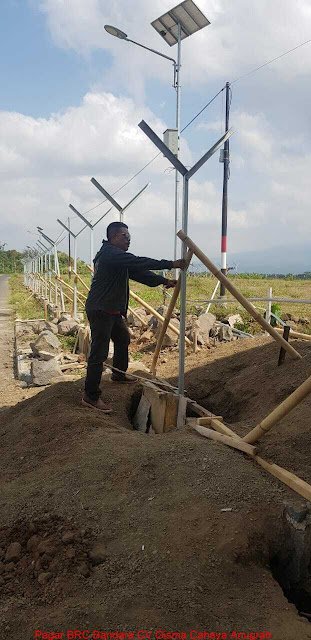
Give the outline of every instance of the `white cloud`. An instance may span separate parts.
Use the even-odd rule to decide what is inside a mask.
[[[200,0],[199,5],[212,24],[183,42],[183,61],[182,76],[188,85],[203,85],[210,82],[211,78],[234,79],[244,73],[309,39],[311,30],[311,9],[309,0],[263,0],[259,3],[254,0],[238,0],[229,3],[225,0]],[[155,0],[151,3],[140,0],[126,2],[119,0],[109,3],[104,0],[37,0],[37,4],[45,14],[54,42],[61,47],[72,49],[85,56],[95,50],[105,50],[111,53],[115,59],[114,72],[119,77],[130,77],[132,84],[137,85],[139,76],[160,77],[167,82],[168,71],[165,61],[136,47],[129,43],[120,41],[107,34],[103,29],[105,23],[116,25],[126,32],[132,39],[176,57],[176,47],[169,48],[150,25],[151,21],[174,6],[171,0]],[[269,68],[269,72],[277,75],[287,81],[289,76],[308,73],[311,69],[310,49],[306,47],[301,49]]]
[[[161,135],[168,124],[144,106],[144,88],[151,86],[145,81],[159,79],[167,84],[170,71],[167,62],[132,45],[109,36],[102,28],[105,23],[116,24],[132,37],[169,55],[176,56],[176,48],[169,49],[149,25],[152,20],[174,5],[173,0],[134,1],[115,0],[110,3],[104,0],[31,0],[44,12],[51,35],[57,46],[90,58],[93,52],[105,51],[112,56],[104,58],[106,66],[97,86],[90,89],[79,106],[66,108],[46,118],[34,118],[13,112],[0,112],[0,171],[2,182],[0,195],[3,229],[12,245],[21,248],[27,244],[25,230],[41,223],[53,238],[58,234],[57,217],[67,218],[69,201],[83,212],[98,204],[103,198],[89,182],[92,174],[111,192],[115,191],[156,154],[157,150],[136,125],[143,118]],[[311,230],[309,211],[309,179],[311,168],[310,146],[304,120],[301,129],[299,115],[305,110],[303,99],[295,100],[295,90],[300,82],[306,100],[308,88],[303,78],[311,71],[311,49],[307,45],[252,77],[253,92],[238,93],[240,108],[232,110],[230,118],[235,133],[230,141],[231,157],[231,179],[229,185],[228,235],[230,251],[243,251],[247,247],[262,247],[303,242]],[[204,96],[227,79],[233,79],[269,59],[309,38],[311,30],[311,6],[309,0],[261,0],[239,0],[229,3],[224,0],[198,0],[198,4],[211,20],[210,26],[184,41],[182,48],[182,77],[184,114],[190,107],[190,98],[199,87]],[[174,172],[168,171],[168,162],[161,156],[116,196],[123,205],[150,179],[153,185],[127,214],[134,231],[133,250],[139,253],[169,257],[173,247]],[[190,224],[189,231],[206,252],[219,253],[222,177],[222,166],[215,160],[191,180],[189,214]],[[212,117],[207,110],[196,130],[191,147],[182,140],[182,160],[188,167],[208,148],[209,136],[213,142],[224,129],[218,102]],[[282,125],[272,103],[277,99],[290,110],[284,112]],[[158,108],[161,115],[172,98],[159,91]],[[105,204],[91,213],[93,221],[109,206]],[[284,93],[279,99],[274,90],[282,85]],[[291,111],[293,126],[287,126],[286,115]],[[104,222],[98,229],[97,240],[103,235]],[[233,106],[238,103],[235,90]]]
[[[89,182],[92,175],[111,193],[116,191],[139,170],[157,154],[157,149],[137,126],[143,115],[160,136],[167,126],[146,109],[141,111],[129,98],[118,98],[108,93],[87,93],[80,107],[66,109],[64,113],[54,114],[48,119],[36,119],[17,113],[0,112],[0,132],[2,143],[0,150],[0,172],[2,179],[0,197],[3,231],[11,230],[14,235],[14,245],[21,248],[30,242],[25,229],[33,229],[39,224],[44,227],[52,238],[58,235],[57,218],[65,219],[72,214],[68,207],[70,202],[82,213],[102,202],[105,197]],[[154,232],[158,225],[168,226],[172,237],[174,186],[174,172],[168,171],[169,163],[162,155],[115,197],[124,206],[149,180],[153,183],[126,215],[137,230],[141,250],[146,251],[146,241],[148,249],[160,253],[153,240],[152,230],[146,239],[144,228],[147,223]],[[89,213],[89,219],[95,221],[111,206],[107,203]],[[193,158],[185,140],[183,143],[183,152],[190,165]],[[163,249],[171,249],[172,241],[162,236]],[[98,229],[98,237],[102,237],[106,219]],[[108,222],[117,217],[112,211],[107,218]],[[80,228],[80,222],[77,218],[72,221],[76,228]],[[20,226],[19,233],[16,232],[16,225]]]

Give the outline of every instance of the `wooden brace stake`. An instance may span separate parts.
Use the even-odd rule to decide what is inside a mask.
[[[177,283],[174,289],[164,321],[162,325],[161,329],[156,346],[150,370],[152,374],[156,374],[156,368],[158,359],[162,345],[166,332],[180,292],[181,282],[181,276],[179,276]],[[186,258],[186,267],[187,269],[191,261],[193,255],[192,251],[188,250]]]
[[[142,318],[140,316],[134,309],[129,306],[128,305],[128,310],[139,320],[142,326],[146,328],[148,327],[148,323]]]
[[[253,457],[255,455],[256,451],[255,447],[244,442],[240,439],[229,437],[231,436],[221,434],[205,427],[199,425],[194,427],[195,430],[203,436],[218,442],[222,443],[231,447],[239,450]]]
[[[131,296],[145,308],[154,316],[159,319],[163,324],[165,320],[165,318],[161,315],[154,309],[142,299],[130,290],[130,296]],[[173,325],[172,325],[169,321],[168,326],[175,334],[179,336],[180,335],[180,331]],[[190,345],[192,345],[191,344],[190,340],[186,337],[185,338],[185,342]]]
[[[279,405],[263,420],[243,438],[244,442],[253,443],[255,442],[266,433],[295,407],[311,392],[311,375],[289,396]]]

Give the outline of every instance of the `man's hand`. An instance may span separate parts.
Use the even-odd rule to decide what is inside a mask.
[[[174,268],[178,268],[182,270],[185,270],[186,268],[186,261],[183,259],[178,259],[173,262],[173,266]]]
[[[177,282],[177,280],[173,280],[173,279],[171,280],[167,279],[167,283],[163,286],[167,289],[170,288],[174,288],[176,286]]]

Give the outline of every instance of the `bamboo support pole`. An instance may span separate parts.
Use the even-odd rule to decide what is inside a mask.
[[[269,463],[260,457],[250,453],[254,460],[266,471],[271,474],[284,484],[301,496],[311,502],[311,485],[306,482],[294,474],[283,468],[273,463]],[[231,432],[231,438],[229,437],[227,442],[217,434],[210,432],[214,435],[213,439],[228,445],[234,448],[239,448],[234,445],[242,443],[243,442],[239,436],[233,432]],[[200,433],[199,429],[202,428],[199,424],[195,429]],[[207,432],[212,430],[206,429]],[[206,436],[211,438],[211,435]],[[202,435],[206,435],[204,432]]]
[[[139,315],[134,309],[129,306],[128,305],[128,310],[139,320],[143,327],[147,328],[148,327],[148,323],[142,318]]]
[[[181,277],[180,274],[178,279],[177,284],[174,289],[166,315],[163,323],[161,329],[156,346],[150,370],[154,376],[156,372],[156,367],[158,359],[164,338],[173,312],[180,292],[181,282]],[[186,268],[188,268],[193,255],[193,251],[188,250],[186,258]]]
[[[246,443],[241,440],[230,437],[231,436],[221,434],[211,429],[207,428],[203,426],[198,425],[193,427],[199,434],[210,439],[221,443],[231,447],[239,450],[253,457],[256,452],[256,448],[253,446]]]
[[[234,433],[227,425],[223,424],[222,417],[217,416],[203,417],[197,419],[197,426],[207,426],[211,427],[220,434],[228,436],[234,439],[243,440],[239,436]]]
[[[147,303],[142,299],[130,290],[130,295],[145,308],[154,316],[159,319],[163,324],[165,320],[165,318],[161,315]],[[180,331],[173,325],[169,322],[167,326],[177,335],[179,336],[180,335]],[[185,342],[190,345],[192,345],[191,344],[190,340],[186,337],[185,338]]]
[[[291,330],[289,338],[296,338],[308,341],[311,341],[311,335],[302,333],[300,332],[296,332]],[[283,334],[283,329],[277,328],[274,329],[279,333]]]
[[[55,274],[55,278],[66,287],[73,293],[74,292],[74,288],[60,278],[60,276],[56,275]],[[83,304],[82,300],[87,300],[85,295],[79,292],[77,295],[77,297],[81,299],[80,302]]]
[[[77,277],[80,282],[85,288],[89,293],[90,288],[88,286],[79,275],[75,270],[72,270],[73,274]]]
[[[240,293],[232,283],[208,258],[183,231],[179,231],[177,235],[208,269],[224,284],[226,289],[230,291],[231,293],[242,305],[264,330],[268,332],[291,356],[294,359],[301,359],[302,357],[276,330],[258,313],[256,311],[252,304]]]
[[[263,420],[242,439],[246,442],[251,443],[255,442],[266,433],[295,407],[309,394],[311,393],[311,375],[289,396],[279,405]]]
[[[311,486],[303,480],[297,476],[283,468],[275,464],[271,464],[266,461],[259,456],[255,456],[255,460],[259,465],[286,485],[300,495],[309,501],[311,501]]]

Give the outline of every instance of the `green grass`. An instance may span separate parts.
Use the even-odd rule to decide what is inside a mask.
[[[311,299],[311,280],[280,279],[270,278],[260,279],[256,277],[245,277],[232,274],[229,279],[240,292],[246,297],[266,297],[268,287],[272,287],[272,293],[274,297],[305,299]],[[200,307],[205,309],[207,305],[203,301],[210,298],[217,282],[214,276],[188,276],[187,278],[187,299],[199,301],[194,303],[189,302],[187,307],[189,313],[198,313]],[[133,292],[142,298],[153,307],[157,307],[163,304],[163,292],[161,287],[150,288],[135,282],[131,280],[130,285]],[[220,320],[229,314],[238,313],[242,316],[243,324],[248,325],[250,317],[238,303],[234,301],[226,306],[212,304],[210,310]],[[311,321],[311,305],[305,304],[278,303],[281,315],[288,312],[297,317],[308,317]],[[263,315],[267,303],[258,301],[253,303]],[[85,283],[90,287],[91,279],[91,272],[82,276]],[[86,297],[87,291],[79,281],[78,290]],[[62,275],[63,280],[73,286],[73,277],[69,282],[68,275]],[[130,298],[130,305],[134,308],[141,305]],[[311,325],[300,329],[307,333],[311,332]],[[70,302],[66,307],[68,311],[72,310]],[[79,311],[85,310],[83,305],[79,305]],[[12,280],[16,280],[20,276],[13,276]],[[68,292],[65,286],[63,291]],[[170,300],[167,296],[167,305]],[[169,290],[170,295],[173,290]],[[228,297],[232,297],[230,293]]]
[[[44,311],[39,302],[25,287],[23,283],[23,275],[16,274],[11,276],[9,281],[10,287],[10,294],[9,303],[12,307],[15,317],[21,319],[35,319],[44,317]]]
[[[76,340],[76,336],[63,336],[58,334],[58,339],[60,342],[63,350],[73,352],[73,350]]]

